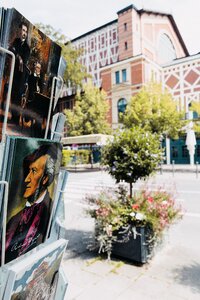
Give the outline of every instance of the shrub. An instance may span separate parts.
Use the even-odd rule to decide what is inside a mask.
[[[81,149],[77,150],[68,150],[64,149],[63,151],[62,164],[64,166],[68,166],[70,164],[88,164],[89,162],[90,150],[85,150]]]

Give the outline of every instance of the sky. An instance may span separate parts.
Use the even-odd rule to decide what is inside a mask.
[[[118,11],[132,4],[134,4],[138,9],[143,8],[170,13],[172,14],[188,50],[191,55],[200,52],[200,0],[98,0],[45,0],[0,0],[0,6],[7,7],[7,8],[14,7],[32,23],[42,23],[46,25],[49,24],[55,29],[61,31],[67,38],[72,39],[109,22],[117,18],[117,11]]]

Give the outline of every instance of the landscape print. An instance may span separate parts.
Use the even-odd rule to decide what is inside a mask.
[[[66,247],[66,240],[59,240],[41,249],[37,251],[39,252],[30,255],[30,256],[25,258],[21,264],[20,263],[13,265],[10,269],[10,273],[6,287],[4,299],[19,300],[27,299],[31,300],[40,299],[47,300],[51,300],[55,299],[55,295],[58,281],[60,264]]]

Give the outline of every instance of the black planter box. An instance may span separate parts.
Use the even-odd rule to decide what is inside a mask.
[[[149,240],[150,231],[145,227],[136,227],[136,230],[137,234],[135,239],[133,235],[130,236],[128,241],[126,242],[115,242],[113,245],[112,251],[112,255],[117,256],[139,263],[146,263],[150,257],[151,255],[152,249],[152,245],[149,245],[148,239]],[[118,239],[119,241],[123,239],[122,236],[124,234],[118,233]]]

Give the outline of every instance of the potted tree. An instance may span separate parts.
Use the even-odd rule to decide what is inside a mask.
[[[114,140],[110,142],[104,147],[102,155],[102,164],[109,166],[109,173],[115,178],[117,182],[124,181],[130,184],[130,196],[132,196],[132,188],[133,184],[139,179],[146,179],[151,174],[155,171],[160,162],[162,161],[163,155],[162,149],[160,149],[160,137],[158,134],[154,134],[139,127],[134,127],[136,128],[126,129],[114,135]]]
[[[90,206],[88,212],[95,220],[95,245],[99,250],[99,252],[106,252],[109,258],[112,253],[144,264],[152,254],[152,250],[157,242],[162,236],[164,229],[170,225],[179,215],[180,209],[176,207],[173,195],[165,191],[160,190],[155,192],[151,192],[145,189],[133,194],[132,189],[133,184],[139,179],[145,179],[153,173],[160,162],[162,158],[162,151],[160,148],[160,143],[159,136],[145,131],[139,128],[125,130],[115,135],[114,140],[105,146],[103,153],[103,161],[109,168],[109,173],[115,178],[117,182],[124,181],[129,184],[129,191],[120,185],[117,190],[105,190],[95,196],[87,196]]]

